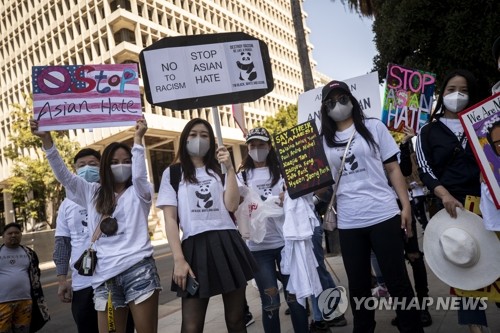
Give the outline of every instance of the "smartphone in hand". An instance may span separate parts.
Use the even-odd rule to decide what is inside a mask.
[[[199,285],[195,278],[188,274],[187,279],[186,290],[190,293],[188,294],[194,295],[197,293]]]

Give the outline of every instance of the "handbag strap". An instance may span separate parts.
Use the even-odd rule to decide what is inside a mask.
[[[101,218],[101,220],[96,227],[96,228],[93,234],[89,248],[99,239],[102,234],[100,227],[102,220]],[[117,204],[118,200],[121,196],[126,190],[128,188],[126,188],[123,190],[117,195],[116,196],[114,200],[114,205],[113,210],[114,210]]]
[[[332,197],[328,206],[328,210],[332,208],[334,204],[339,183],[345,163],[346,158],[348,150],[354,135],[356,131],[354,128],[353,132],[349,138],[343,156],[339,170],[336,178],[332,195]]]

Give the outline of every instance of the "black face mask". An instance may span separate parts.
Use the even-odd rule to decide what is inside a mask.
[[[101,221],[100,225],[100,229],[106,236],[110,236],[115,235],[118,229],[118,224],[116,218],[112,217],[106,217]]]

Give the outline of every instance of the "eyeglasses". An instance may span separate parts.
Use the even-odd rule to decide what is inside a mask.
[[[336,99],[329,99],[324,102],[325,105],[330,109],[331,109],[335,108],[336,104],[339,103],[346,106],[350,99],[349,100],[349,96],[345,95],[341,95]]]
[[[115,235],[118,229],[118,224],[116,218],[108,216],[103,219],[100,224],[100,229],[106,236],[110,236]]]

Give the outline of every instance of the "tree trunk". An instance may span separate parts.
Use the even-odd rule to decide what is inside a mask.
[[[291,7],[292,17],[294,25],[295,34],[300,66],[301,67],[304,91],[314,89],[314,83],[311,66],[309,58],[309,53],[307,45],[303,21],[301,5],[301,0],[291,0]]]

